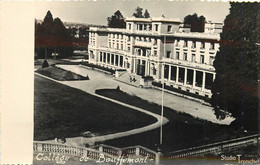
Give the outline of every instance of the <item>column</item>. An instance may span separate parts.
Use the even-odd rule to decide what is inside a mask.
[[[147,59],[147,75],[150,76],[150,69],[151,71],[150,64],[150,63]]]
[[[139,156],[140,154],[140,148],[138,146],[136,149],[136,156]]]
[[[125,68],[125,64],[126,62],[124,57],[123,55],[123,60],[122,67]]]
[[[203,74],[202,85],[202,91],[206,90],[205,89],[205,82],[206,74],[203,70]]]
[[[100,62],[105,63],[103,62],[104,60],[104,52],[102,52],[102,61]]]
[[[110,60],[109,64],[111,65],[112,54],[110,52]]]
[[[179,68],[180,67],[176,66],[176,83],[178,83],[179,75]]]
[[[161,74],[161,79],[164,84],[164,77],[165,65],[163,63],[162,65],[161,69],[162,67]]]
[[[107,61],[108,57],[107,58],[108,54],[107,56],[108,53],[106,53],[106,64],[109,64],[107,63],[108,59]]]
[[[187,78],[187,68],[183,68],[185,69],[184,76],[184,86],[186,86]]]
[[[217,73],[213,73],[213,82],[215,80],[216,74]]]
[[[145,76],[149,75],[148,74],[148,62],[149,61],[145,60]]]
[[[168,77],[168,81],[170,81],[171,75],[171,65],[169,65],[169,72]]]
[[[195,88],[196,78],[196,70],[193,70],[193,88]]]
[[[120,55],[116,55],[118,56],[118,62],[117,66],[120,66]]]
[[[133,58],[133,73],[136,73],[136,60],[137,59]]]

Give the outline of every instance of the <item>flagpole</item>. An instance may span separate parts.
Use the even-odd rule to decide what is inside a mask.
[[[164,144],[163,143],[163,129],[162,125],[163,127],[163,123],[164,107],[164,73],[165,65],[164,58],[163,60],[162,75],[162,100],[161,115],[161,121],[160,125],[161,123],[160,132],[160,145]],[[166,34],[164,37],[164,53],[163,59],[165,56],[166,44]]]

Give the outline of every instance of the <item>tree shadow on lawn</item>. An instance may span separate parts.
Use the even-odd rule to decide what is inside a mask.
[[[50,140],[59,137],[74,137],[81,136],[82,132],[89,131],[96,134],[101,135],[123,131],[127,131],[133,129],[143,127],[156,122],[155,118],[140,112],[100,98],[81,91],[55,82],[36,75],[35,74],[34,99],[34,140]]]

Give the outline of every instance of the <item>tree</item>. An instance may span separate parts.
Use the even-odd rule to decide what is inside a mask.
[[[139,18],[144,18],[142,11],[144,9],[138,6],[135,10],[135,13],[133,15],[134,17]],[[148,12],[148,14],[149,14],[149,13]]]
[[[212,98],[211,103],[217,116],[222,115],[223,110],[229,113],[237,119],[231,125],[241,128],[251,130],[257,130],[258,116],[258,83],[259,65],[260,67],[259,58],[260,55],[259,50],[259,46],[255,43],[259,43],[259,28],[257,24],[257,18],[259,21],[260,11],[260,3],[237,3],[231,2],[230,14],[226,17],[220,42],[220,49],[216,56],[214,63],[214,66],[216,70],[216,78],[213,83],[212,92]]]
[[[185,16],[184,20],[184,24],[189,24],[191,27],[191,32],[204,32],[205,24],[206,20],[204,16],[197,17],[199,16],[195,13],[193,15],[189,15]]]
[[[112,16],[107,18],[108,24],[109,27],[114,28],[126,28],[126,25],[125,20],[122,14],[118,9]]]
[[[72,46],[72,39],[70,35],[69,30],[67,30],[62,21],[58,18],[53,19],[52,15],[50,11],[48,11],[46,15],[42,24],[35,22],[35,51],[39,58],[51,57],[52,53],[58,53],[60,57],[66,57],[72,55],[73,51]]]
[[[150,15],[147,9],[146,9],[144,14],[144,18],[150,18]]]

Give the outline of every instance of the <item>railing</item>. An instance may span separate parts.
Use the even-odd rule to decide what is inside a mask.
[[[234,139],[216,143],[211,144],[197,147],[190,148],[173,152],[167,154],[164,156],[171,158],[169,159],[179,158],[183,158],[187,157],[198,156],[213,153],[217,153],[227,148],[234,148],[239,147],[245,145],[256,144],[259,140],[260,142],[260,134],[256,134],[258,135],[253,135],[245,137]]]
[[[219,40],[220,38],[220,34],[212,34],[206,33],[190,32],[191,33],[183,32],[176,32],[175,31],[174,36],[184,37],[188,37],[199,38],[210,39]]]
[[[73,156],[82,157],[87,157],[90,159],[95,160],[99,160],[101,153],[104,157],[109,158],[116,158],[116,156],[109,154],[105,152],[101,152],[97,150],[90,148],[85,148],[70,146],[63,144],[52,143],[46,142],[34,141],[33,146],[33,151],[36,152],[48,152],[64,154]]]
[[[158,164],[159,161],[160,153],[158,153],[154,151],[144,147],[137,145],[139,146],[134,146],[122,148],[118,148],[109,146],[107,145],[101,144],[92,148],[96,148],[94,149],[101,151],[110,155],[114,155],[118,156],[123,155],[129,157],[147,158],[148,159],[155,162],[155,164]]]
[[[167,63],[179,65],[185,66],[193,68],[207,70],[213,72],[215,71],[215,68],[211,65],[207,64],[197,63],[189,61],[180,60],[168,58],[166,58],[165,57],[161,60]]]
[[[115,159],[119,158],[122,156],[125,158],[133,159],[135,158],[146,160],[153,164],[159,165],[160,153],[151,150],[141,146],[135,146],[123,148],[119,148],[106,145],[102,144],[91,148],[84,148],[80,147],[70,146],[63,144],[52,143],[48,142],[34,141],[33,146],[33,151],[36,152],[43,152],[64,154],[72,156],[82,157],[86,157],[91,160],[99,160],[101,156],[106,158]]]

